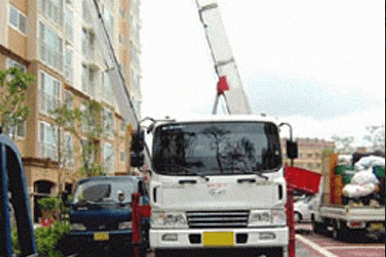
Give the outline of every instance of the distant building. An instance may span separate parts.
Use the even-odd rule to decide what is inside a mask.
[[[334,151],[335,146],[334,142],[321,139],[299,138],[295,140],[298,142],[299,152],[299,158],[294,160],[294,166],[302,168],[316,172],[321,174],[322,168],[322,157],[325,153]],[[290,160],[286,158],[286,142],[287,138],[282,138],[281,141],[282,145],[283,161],[285,163],[290,164]]]

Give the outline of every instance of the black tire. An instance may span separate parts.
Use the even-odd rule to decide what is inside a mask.
[[[173,257],[174,255],[169,251],[165,250],[161,250],[157,249],[156,251],[155,249],[155,257]]]
[[[302,215],[300,213],[296,212],[294,214],[294,220],[295,224],[301,223],[302,219]]]
[[[335,240],[344,241],[342,240],[347,240],[348,233],[348,229],[346,225],[342,222],[336,221],[334,221],[333,227],[332,236]]]
[[[319,234],[319,233],[323,233],[325,228],[324,225],[324,223],[321,223],[316,221],[314,215],[311,219],[312,226],[313,232]]]

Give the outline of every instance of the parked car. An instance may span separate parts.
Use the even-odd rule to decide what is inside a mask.
[[[297,223],[304,222],[311,222],[311,214],[314,209],[316,203],[315,198],[315,196],[311,195],[305,195],[305,196],[298,200],[294,203],[294,210],[295,220]]]
[[[130,256],[133,249],[131,244],[132,240],[132,215],[131,200],[132,194],[138,192],[147,198],[146,190],[141,186],[142,180],[136,176],[127,176],[103,177],[92,177],[78,181],[73,195],[73,199],[69,206],[70,210],[69,213],[71,228],[68,241],[76,253],[108,251],[116,253],[118,251],[125,255]],[[144,220],[143,232],[147,233],[148,229],[148,220]]]

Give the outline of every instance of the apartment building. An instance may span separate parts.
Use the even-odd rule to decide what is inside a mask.
[[[301,138],[297,138],[296,141],[298,142],[299,154],[299,158],[294,160],[294,166],[320,173],[322,172],[322,158],[324,153],[330,151],[334,150],[335,146],[334,142],[321,139]],[[287,138],[281,139],[283,156],[285,156],[286,151],[285,147]],[[289,165],[290,161],[285,157],[283,161]]]
[[[130,135],[127,122],[124,122],[117,106],[110,80],[106,73],[106,69],[96,37],[96,28],[93,27],[87,7],[83,0],[2,0],[0,7],[0,63],[0,70],[16,66],[36,77],[36,81],[29,86],[27,103],[31,108],[31,113],[21,126],[13,129],[16,143],[23,157],[28,189],[31,195],[31,201],[36,221],[38,214],[35,202],[42,196],[58,192],[59,163],[56,149],[58,145],[55,139],[60,132],[65,141],[65,147],[67,152],[66,169],[63,186],[71,186],[80,176],[78,171],[81,165],[82,144],[67,131],[59,131],[53,124],[51,111],[65,103],[70,108],[83,108],[85,99],[95,100],[103,105],[103,123],[108,125],[107,137],[100,141],[101,154],[95,157],[102,161],[107,175],[126,174],[130,173],[129,152]],[[140,52],[140,40],[139,36],[140,24],[140,0],[97,0],[120,67],[138,114],[140,115],[141,94],[140,87],[141,71],[139,58]]]

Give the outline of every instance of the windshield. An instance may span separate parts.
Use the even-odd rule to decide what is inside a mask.
[[[281,165],[281,156],[280,141],[277,128],[274,124],[261,122],[220,122],[216,123],[193,123],[169,124],[161,126],[157,128],[154,135],[153,154],[153,166],[156,172],[161,174],[176,175],[218,175],[222,174],[227,175],[232,174],[249,173],[253,172],[258,173],[271,172],[277,170]]]
[[[137,191],[137,181],[133,179],[108,179],[104,180],[87,180],[79,182],[79,183],[74,193],[74,197],[73,204],[92,204],[123,203],[127,203],[131,202],[131,195]],[[123,194],[125,197],[118,197]]]

